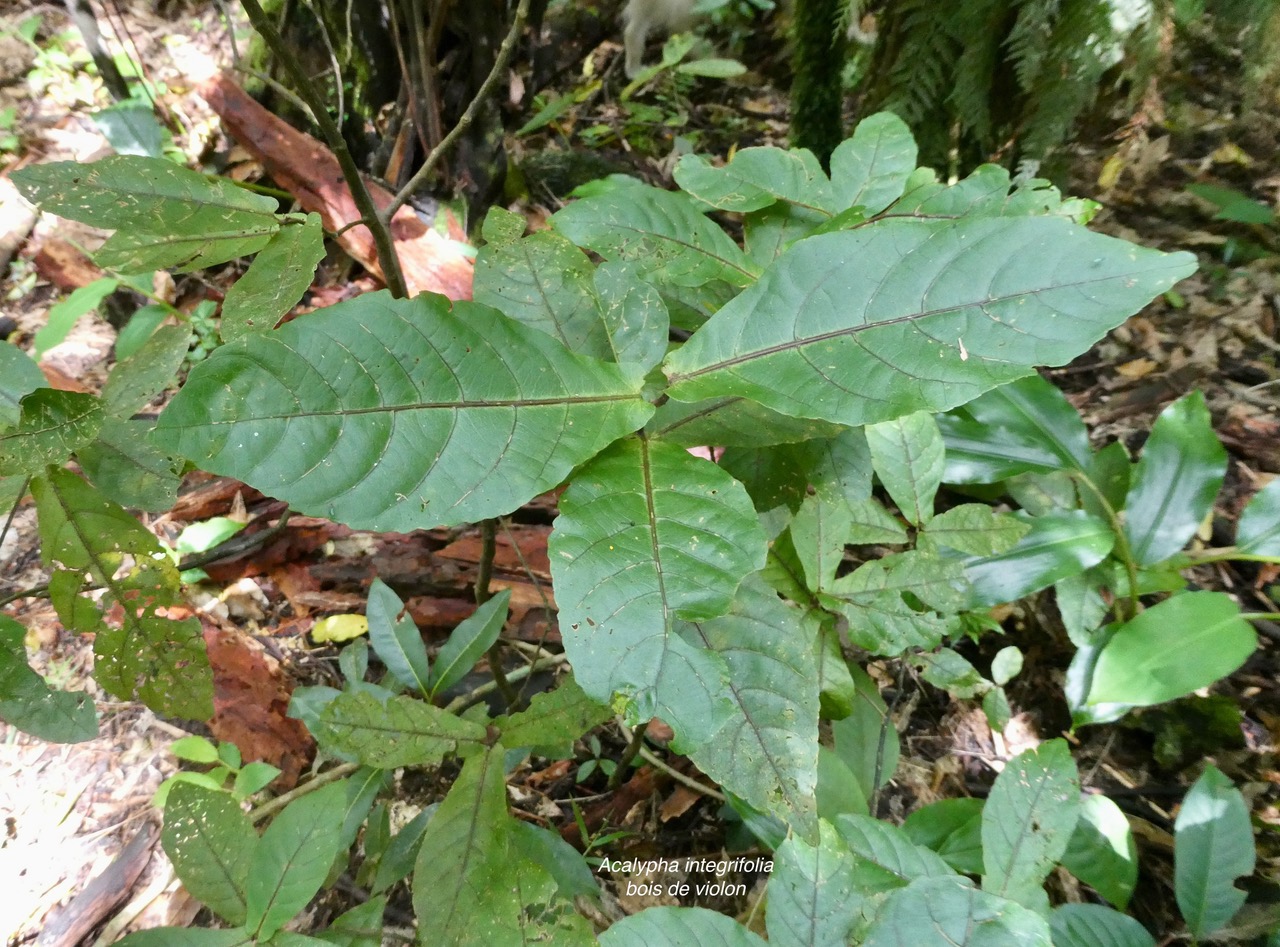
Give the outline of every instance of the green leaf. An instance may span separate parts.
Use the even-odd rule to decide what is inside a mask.
[[[902,829],[909,839],[917,845],[924,846],[938,853],[954,871],[980,876],[983,870],[982,825],[983,800],[971,798],[940,799],[911,813],[904,822]]]
[[[680,630],[684,638],[722,658],[730,677],[729,697],[735,712],[709,740],[691,750],[689,756],[703,772],[756,808],[788,821],[797,833],[810,838],[816,830],[813,798],[816,784],[819,700],[815,650],[819,623],[784,603],[755,576],[744,581],[728,614]]]
[[[47,384],[45,377],[34,360],[11,343],[0,341],[0,429],[18,423],[20,416],[19,404],[25,395]]]
[[[1168,256],[1095,234],[1054,218],[949,220],[885,220],[854,231],[823,234],[799,242],[752,286],[721,309],[666,361],[671,397],[685,401],[727,396],[747,397],[784,414],[819,418],[851,426],[893,419],[916,410],[941,410],[966,402],[989,389],[1027,374],[1034,363],[1061,364],[1085,350],[1093,341],[1193,269],[1188,254]]]
[[[117,942],[122,947],[253,947],[255,940],[251,933],[241,928],[223,930],[182,927],[161,927],[132,933]]]
[[[105,418],[94,441],[76,451],[76,457],[86,477],[109,499],[129,509],[138,509],[154,513],[170,509],[175,502],[180,482],[181,459],[159,452],[150,441],[150,434],[154,427],[153,421]]]
[[[101,265],[124,272],[180,266],[189,269],[210,266],[259,251],[279,228],[274,199],[253,193],[223,179],[207,177],[163,159],[119,155],[89,164],[62,162],[30,166],[11,176],[23,195],[46,211],[101,228],[118,230],[95,256]]]
[[[242,336],[268,333],[298,302],[314,280],[316,267],[325,255],[323,229],[319,214],[309,213],[300,223],[281,227],[257,254],[249,268],[227,291],[222,306],[220,332],[224,341],[231,341]]]
[[[744,243],[748,254],[753,261],[762,266],[769,266],[796,241],[811,234],[814,230],[825,222],[835,222],[823,213],[784,203],[775,203],[758,211],[747,213],[744,218]]]
[[[514,836],[512,849],[545,869],[553,878],[557,886],[559,895],[564,898],[585,897],[595,900],[600,897],[600,887],[590,865],[580,853],[566,842],[556,831],[539,827],[523,821],[513,820],[511,827]]]
[[[1156,941],[1139,922],[1134,919],[1102,905],[1085,904],[1065,904],[1055,909],[1050,920],[1054,947],[1156,947]]]
[[[867,895],[888,891],[905,886],[917,879],[931,877],[953,878],[956,874],[939,856],[927,848],[914,844],[900,828],[865,815],[842,815],[836,821],[837,828],[853,855],[856,889]]]
[[[1139,565],[1153,565],[1180,551],[1212,509],[1227,467],[1226,451],[1213,433],[1211,418],[1201,393],[1192,392],[1165,408],[1155,423],[1136,467],[1126,506],[1125,527],[1133,555]]]
[[[836,616],[827,613],[820,616],[821,636],[817,648],[817,674],[819,685],[820,716],[824,719],[839,721],[853,713],[858,695],[850,665],[843,655],[836,625]],[[762,579],[768,582],[768,564],[761,574]]]
[[[198,366],[158,421],[155,441],[198,462],[203,469],[243,479],[301,511],[339,520],[356,528],[399,531],[472,521],[505,513],[564,479],[573,467],[645,422],[653,409],[639,397],[640,379],[625,376],[617,367],[570,354],[546,334],[515,324],[489,308],[424,294],[407,301],[376,292],[319,311],[267,335],[225,344]]]
[[[724,450],[719,460],[719,466],[744,485],[754,506],[762,515],[777,511],[777,524],[783,527],[806,498],[808,488],[807,479],[800,475],[808,465],[812,452],[808,443],[750,448],[731,447]]]
[[[1218,209],[1214,219],[1251,224],[1271,225],[1275,223],[1275,215],[1269,207],[1231,188],[1202,183],[1187,184],[1186,190],[1215,205]]]
[[[839,211],[859,205],[868,216],[879,213],[901,196],[911,172],[915,170],[917,155],[916,145],[908,126],[891,112],[882,112],[868,117],[859,122],[852,136],[838,146],[832,154],[830,163],[834,205],[831,209]]]
[[[199,621],[193,618],[177,621],[159,616],[156,609],[183,603],[177,569],[154,536],[129,515],[71,472],[53,467],[31,483],[37,507],[43,555],[47,563],[58,562],[63,566],[51,576],[49,593],[61,619],[69,629],[94,632],[95,678],[108,692],[123,699],[141,698],[149,707],[180,718],[205,720],[212,715],[212,679]],[[87,579],[105,589],[106,601],[98,603],[79,597]],[[100,609],[114,602],[122,606],[119,628],[107,624]],[[124,574],[117,574],[124,556],[132,556],[134,565]]]
[[[191,894],[229,924],[242,925],[247,920],[246,895],[249,885],[250,867],[260,841],[248,817],[234,798],[227,794],[186,783],[176,783],[169,794],[165,806],[162,844],[182,883]]]
[[[534,695],[527,709],[494,722],[500,729],[504,745],[515,748],[563,745],[577,739],[612,716],[610,709],[586,695],[572,677],[564,677],[554,691]]]
[[[964,418],[957,411],[937,417],[946,448],[944,482],[954,484],[993,484],[1027,472],[1049,473],[1061,468],[1061,460],[1051,449],[1034,438],[1019,434],[1006,428],[995,428]]]
[[[71,743],[93,739],[98,733],[98,723],[92,700],[84,693],[55,690],[48,687],[42,677],[28,665],[25,646],[25,628],[11,618],[0,614],[0,719],[21,731],[48,742]]]
[[[1276,478],[1251,498],[1241,514],[1238,522],[1236,539],[1237,547],[1241,552],[1256,555],[1280,557],[1280,478]]]
[[[908,538],[907,531],[898,518],[888,511],[875,499],[869,497],[861,501],[850,504],[850,511],[852,519],[849,543],[856,545],[892,545],[905,544]]]
[[[1095,453],[1091,458],[1086,473],[1090,481],[1094,484],[1112,510],[1118,511],[1124,508],[1129,489],[1133,468],[1127,450],[1122,442],[1116,441]],[[1081,489],[1080,493],[1084,509],[1094,515],[1105,518],[1108,514],[1102,501],[1090,489]]]
[[[1114,536],[1108,524],[1081,511],[1031,517],[1019,512],[1011,516],[1030,525],[1030,529],[1009,551],[989,557],[970,557],[964,561],[964,572],[971,585],[970,606],[987,606],[1016,600],[1071,576],[1080,574],[1105,558],[1114,544]]]
[[[162,158],[165,139],[165,131],[158,122],[151,105],[135,100],[126,100],[93,112],[91,118],[115,151],[122,155],[141,155],[156,158]]]
[[[713,207],[734,212],[747,212],[761,209],[777,201],[784,201],[829,215],[832,204],[831,185],[814,155],[807,149],[784,150],[772,147],[755,147],[738,150],[728,163],[720,167],[712,166],[702,155],[684,155],[675,166],[674,178],[681,189]]]
[[[1138,873],[1137,849],[1127,818],[1113,801],[1102,795],[1091,794],[1084,797],[1078,822],[1066,850],[1061,859],[1061,864],[1121,911],[1126,907],[1136,886]]]
[[[942,648],[935,651],[921,653],[913,656],[912,663],[921,668],[923,680],[946,691],[955,699],[969,699],[984,694],[992,687],[968,660],[951,648]]]
[[[387,902],[386,896],[375,896],[338,916],[320,936],[323,941],[342,947],[382,947],[383,916]]]
[[[101,402],[92,395],[40,387],[28,394],[21,400],[21,416],[16,427],[0,435],[0,475],[25,475],[38,473],[47,465],[65,463],[76,450],[93,440],[102,424],[103,416]]]
[[[440,806],[438,802],[422,810],[412,820],[396,833],[379,861],[371,890],[375,894],[387,891],[392,886],[407,877],[413,869],[427,826]]]
[[[717,280],[742,288],[758,276],[759,269],[720,228],[706,218],[686,195],[641,185],[633,185],[572,203],[551,217],[554,228],[580,247],[596,252],[607,260],[625,260],[637,264],[643,277],[659,285],[698,287]]]
[[[450,688],[470,672],[480,658],[497,639],[507,618],[510,596],[510,590],[502,590],[478,607],[474,613],[456,626],[445,643],[440,649],[430,675],[430,693],[434,695]]]
[[[721,947],[765,947],[766,941],[725,915],[701,907],[651,907],[617,922],[599,936],[600,947],[687,947],[694,944]]]
[[[766,920],[770,944],[779,947],[799,946],[812,947],[842,947],[847,944],[864,900],[855,887],[850,852],[831,824],[820,822],[820,841],[814,846],[797,837],[789,837],[776,852],[774,869],[769,882],[769,897]]]
[[[233,786],[233,793],[237,798],[246,799],[265,789],[275,778],[281,774],[281,770],[274,766],[260,761],[245,764],[236,775]]]
[[[365,765],[387,769],[438,764],[445,755],[456,752],[460,743],[481,743],[485,738],[485,726],[463,719],[418,699],[405,696],[392,697],[384,704],[373,694],[361,690],[341,693],[322,711],[317,739],[328,749],[352,755]]]
[[[148,404],[157,394],[176,382],[176,375],[189,350],[192,332],[189,326],[165,326],[158,329],[137,352],[114,366],[103,388],[102,395],[103,410],[108,414],[123,417],[133,414]]]
[[[890,420],[866,426],[865,432],[873,466],[882,484],[909,522],[915,525],[924,525],[932,518],[934,500],[941,481],[944,465],[944,443],[933,415],[926,412],[916,412]]]
[[[171,744],[169,750],[176,758],[200,764],[213,764],[219,761],[218,748],[208,739],[198,734],[178,739]]]
[[[857,780],[865,798],[871,799],[877,789],[885,785],[892,779],[898,763],[900,748],[899,735],[875,684],[861,667],[847,666],[856,691],[850,715],[830,724],[835,752],[847,765]]]
[[[817,814],[822,820],[833,821],[845,814],[865,816],[869,814],[869,800],[863,793],[861,783],[848,764],[828,746],[819,745],[818,751],[815,799]]]
[[[1174,595],[1118,627],[1102,648],[1095,665],[1086,703],[1092,706],[1111,702],[1143,707],[1172,700],[1211,684],[1238,669],[1256,648],[1256,635],[1248,622],[1241,618],[1238,605],[1226,593],[1203,591]]]
[[[158,304],[151,304],[142,307],[135,311],[118,335],[114,349],[116,359],[122,360],[136,353],[155,331],[171,314],[170,309]]]
[[[889,895],[862,943],[864,947],[920,947],[925,944],[945,944],[956,947],[1053,947],[1048,926],[1043,918],[1015,903],[976,889],[964,878],[925,878],[915,880],[908,886]]]
[[[1078,648],[1092,644],[1096,640],[1098,630],[1107,614],[1108,606],[1101,593],[1102,581],[1090,571],[1065,578],[1054,584],[1058,610],[1070,640]]]
[[[634,437],[611,447],[583,468],[560,499],[560,511],[548,546],[565,648],[584,692],[603,702],[620,692],[628,699],[628,717],[635,723],[660,715],[690,747],[700,745],[716,733],[730,713],[723,662],[674,633],[673,621],[709,619],[728,612],[742,578],[764,566],[765,538],[744,487],[717,466],[673,445]]]
[[[788,417],[749,400],[737,397],[712,399],[690,403],[668,401],[658,408],[646,430],[652,437],[687,447],[713,444],[719,446],[753,448],[795,443],[812,439],[835,437],[841,433],[841,428],[828,422]]]
[[[997,686],[1003,686],[1019,674],[1023,666],[1023,654],[1016,646],[1007,646],[999,651],[994,657],[991,670],[992,680]]]
[[[996,444],[1011,442],[1046,451],[1058,459],[1052,469],[1062,468],[1084,470],[1090,465],[1091,457],[1087,430],[1078,412],[1057,387],[1038,375],[1030,375],[989,392],[963,406],[957,413],[989,430],[988,438]]]
[[[1256,858],[1249,810],[1241,794],[1217,768],[1210,764],[1186,795],[1175,822],[1175,895],[1180,910],[1193,937],[1200,938],[1219,930],[1232,919],[1246,899],[1246,893],[1235,885],[1235,879],[1253,874]]]
[[[1007,552],[1031,530],[1030,524],[1012,516],[996,513],[986,504],[975,503],[959,505],[938,515],[928,522],[917,539],[917,547],[928,550],[943,546],[974,556],[989,556]]]
[[[960,561],[943,559],[911,550],[867,562],[851,573],[834,581],[829,597],[849,621],[849,635],[854,644],[877,654],[897,655],[910,648],[932,649],[939,644],[952,625],[946,613],[958,610],[962,603],[963,573]]]
[[[658,291],[640,277],[640,269],[637,265],[622,261],[605,262],[594,269],[593,282],[601,318],[608,334],[609,348],[608,356],[618,363],[633,366],[646,372],[660,363],[668,348],[670,318],[667,307]]]
[[[842,497],[834,500],[826,499],[816,493],[805,498],[792,521],[790,528],[793,547],[802,566],[809,589],[815,592],[829,589],[841,564],[852,527],[852,516],[848,505]]]
[[[119,281],[110,277],[102,277],[73,291],[69,296],[50,307],[44,326],[37,330],[33,342],[33,353],[38,361],[47,351],[65,340],[80,318],[93,311],[119,287]]]
[[[401,598],[379,578],[375,578],[369,588],[366,612],[369,624],[370,641],[375,651],[391,673],[401,684],[423,695],[430,694],[430,661],[419,629],[407,612]]]
[[[1035,910],[1048,903],[1041,885],[1067,848],[1081,809],[1078,773],[1066,741],[1055,739],[1023,752],[1009,761],[994,783],[984,809],[982,835],[984,864],[983,889]]]
[[[247,926],[261,940],[271,937],[287,922],[304,909],[323,884],[339,851],[347,802],[347,787],[344,780],[326,785],[292,802],[274,819],[259,841],[249,861],[246,900]]]

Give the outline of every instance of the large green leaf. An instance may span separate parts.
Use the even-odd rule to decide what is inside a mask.
[[[1030,524],[1012,516],[995,513],[987,504],[973,503],[956,506],[934,517],[917,536],[917,547],[928,550],[942,546],[972,555],[983,556],[995,555],[1006,552],[1031,530]]]
[[[984,809],[982,833],[984,864],[983,889],[1034,909],[1047,905],[1042,883],[1067,848],[1081,809],[1078,773],[1065,740],[1057,739],[1023,752],[1009,761],[994,783]]]
[[[1241,794],[1217,768],[1210,764],[1185,797],[1175,823],[1175,897],[1188,929],[1197,939],[1219,930],[1232,919],[1246,899],[1246,893],[1235,885],[1235,879],[1252,874],[1256,860],[1249,810]]]
[[[842,815],[836,821],[837,829],[853,855],[855,883],[858,890],[868,895],[905,886],[916,879],[932,877],[955,878],[955,872],[933,851],[913,843],[901,828],[865,815]]]
[[[814,811],[818,739],[818,679],[815,661],[818,621],[785,604],[755,576],[743,582],[729,614],[680,630],[685,638],[721,657],[729,671],[728,693],[735,712],[711,739],[690,751],[690,757],[702,771],[752,806],[788,821],[799,835],[812,836],[816,827]]]
[[[1077,904],[1065,904],[1055,909],[1050,921],[1054,947],[1156,947],[1156,941],[1144,927],[1136,920],[1102,905],[1081,903]]]
[[[260,251],[279,228],[275,200],[243,189],[227,180],[204,176],[165,159],[118,155],[87,165],[76,162],[62,162],[31,166],[14,173],[13,180],[25,197],[46,211],[99,227],[118,231],[95,256],[102,265],[125,272],[178,266],[190,269],[209,266]]]
[[[777,851],[775,866],[769,882],[769,898],[766,919],[770,945],[774,947],[845,947],[858,916],[863,900],[853,883],[852,859],[846,845],[832,826],[824,821],[820,823],[820,840],[815,846],[795,837],[789,837]]]
[[[69,743],[93,739],[98,733],[98,723],[92,700],[84,693],[55,690],[48,687],[40,675],[29,666],[24,645],[25,629],[19,623],[4,615],[0,615],[0,719],[26,733],[48,742]]]
[[[193,618],[178,621],[159,616],[159,608],[183,603],[177,569],[154,536],[137,521],[74,474],[59,468],[50,468],[33,482],[44,559],[62,565],[50,579],[50,595],[61,619],[68,629],[94,632],[95,678],[107,691],[125,700],[139,697],[152,708],[186,719],[206,719],[212,715],[212,679],[199,621]],[[107,603],[94,602],[80,595],[89,580],[106,590]],[[105,622],[101,608],[110,602],[121,605],[119,628]],[[133,558],[133,565],[124,573],[118,572],[125,556]]]
[[[674,175],[676,182],[683,191],[716,208],[737,212],[755,211],[780,200],[829,215],[833,202],[831,185],[814,155],[807,149],[784,150],[772,147],[753,147],[737,151],[726,165],[716,167],[700,155],[684,155],[676,165]]]
[[[1103,646],[1095,664],[1086,704],[1122,703],[1133,706],[1146,706],[1175,699],[1211,684],[1236,670],[1253,653],[1257,643],[1253,629],[1240,615],[1239,606],[1226,593],[1205,591],[1176,595],[1156,605],[1118,627]]]
[[[1155,423],[1136,467],[1126,506],[1125,528],[1133,555],[1139,565],[1151,565],[1179,552],[1195,533],[1201,522],[1211,511],[1227,467],[1226,451],[1213,433],[1211,418],[1201,393],[1192,392],[1165,408]]]
[[[889,420],[917,410],[942,410],[966,402],[989,389],[1027,374],[1033,364],[1062,364],[1084,351],[1091,343],[1194,268],[1189,254],[1166,255],[1093,233],[1056,218],[993,218],[952,221],[882,221],[855,231],[823,234],[799,242],[753,286],[722,308],[666,361],[671,397],[685,402],[720,396],[744,396],[783,413],[853,425]]]
[[[323,710],[318,738],[327,748],[353,756],[366,765],[382,768],[438,764],[445,754],[456,752],[460,744],[480,744],[485,738],[485,729],[481,724],[466,720],[417,699],[406,696],[391,697],[384,705],[370,692],[356,691],[341,693]]]
[[[1236,541],[1239,551],[1255,555],[1280,557],[1280,476],[1252,497],[1241,513],[1238,523]]]
[[[882,484],[907,520],[917,526],[925,524],[932,518],[935,496],[941,483],[944,466],[944,444],[936,420],[928,412],[915,412],[894,419],[869,425],[864,429],[873,466]]]
[[[325,255],[323,228],[318,214],[310,213],[301,220],[290,218],[255,257],[249,269],[227,290],[221,311],[220,332],[225,342],[242,336],[267,332],[298,303],[315,278],[316,267]]]
[[[25,395],[47,384],[44,376],[35,361],[20,349],[8,342],[0,341],[0,429],[18,423],[20,412],[19,404]]]
[[[964,405],[955,413],[990,430],[988,436],[993,445],[1023,444],[1047,451],[1058,459],[1056,467],[1086,470],[1091,458],[1087,430],[1078,412],[1056,386],[1038,375],[1031,375],[995,389]]]
[[[430,694],[430,663],[421,632],[406,610],[403,602],[396,593],[378,577],[370,585],[366,609],[370,643],[389,671],[402,685],[422,695]]]
[[[1062,865],[1122,911],[1136,887],[1138,872],[1137,850],[1127,818],[1113,801],[1102,795],[1090,794],[1083,798],[1079,819],[1066,851],[1061,858]]]
[[[857,645],[877,654],[896,655],[910,648],[933,649],[953,627],[951,615],[963,605],[963,569],[959,560],[939,558],[917,550],[870,560],[848,575],[835,580],[825,598],[848,618],[850,639]]]
[[[1052,947],[1049,927],[1043,918],[1013,902],[976,889],[966,879],[954,878],[921,878],[888,896],[862,943],[863,947],[919,947],[944,944],[948,947]]]
[[[159,420],[155,437],[161,445],[190,457],[206,469],[241,479],[305,512],[336,519],[354,527],[397,531],[471,521],[505,513],[561,481],[576,466],[619,437],[642,425],[653,409],[638,397],[641,380],[605,363],[572,355],[550,336],[508,320],[489,308],[426,294],[404,301],[378,292],[318,311],[265,336],[228,343],[199,365]]]
[[[1029,517],[1019,512],[1013,517],[1030,525],[1030,530],[1013,546],[1003,553],[987,557],[972,557],[964,561],[965,574],[971,584],[970,605],[977,607],[1013,601],[1071,576],[1080,574],[1105,558],[1114,544],[1114,535],[1107,523],[1079,510],[1066,513]]]
[[[684,446],[764,447],[838,436],[843,429],[828,422],[782,415],[748,399],[732,397],[711,399],[690,403],[669,400],[657,409],[647,429],[651,436]]]
[[[860,205],[868,217],[880,212],[901,196],[916,163],[918,149],[906,123],[893,113],[883,112],[864,118],[856,127],[851,137],[839,145],[831,155],[830,169],[835,212]]]
[[[612,716],[610,709],[586,694],[572,677],[565,677],[553,691],[537,694],[531,699],[529,708],[494,722],[500,730],[504,744],[512,748],[564,745],[577,739]]]
[[[343,780],[326,785],[292,802],[274,819],[255,847],[249,862],[246,898],[246,927],[254,930],[260,941],[269,938],[305,907],[323,884],[339,851],[347,802],[347,786]]]
[[[230,794],[180,781],[170,790],[165,806],[162,840],[165,851],[188,892],[230,924],[244,924],[247,916],[246,899],[251,861],[259,842],[258,835],[237,801]]]
[[[0,435],[0,475],[35,474],[49,464],[61,464],[69,460],[72,453],[93,440],[102,425],[103,414],[100,400],[89,394],[69,392],[42,387],[29,392],[21,401],[21,414],[17,425]]]
[[[714,947],[767,947],[764,940],[726,915],[698,907],[652,907],[620,920],[599,936],[600,947],[689,947],[693,945],[710,945]]]
[[[86,477],[108,498],[126,508],[158,513],[170,509],[176,500],[183,461],[158,450],[150,441],[150,434],[154,427],[154,421],[113,418],[106,418],[93,441],[77,450],[76,457]]]
[[[728,612],[741,579],[765,564],[765,538],[744,487],[717,466],[673,445],[634,437],[611,447],[582,469],[562,497],[549,548],[562,636],[579,683],[590,696],[607,703],[615,692],[627,696],[629,717],[638,723],[660,715],[689,746],[697,746],[717,733],[730,712],[723,660],[674,633],[673,621],[709,619]]]
[[[122,947],[255,947],[256,942],[252,934],[242,928],[224,929],[209,929],[182,927],[161,927],[132,933],[117,942]]]

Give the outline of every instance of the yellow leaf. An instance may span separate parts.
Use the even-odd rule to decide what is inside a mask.
[[[315,642],[342,642],[351,640],[368,632],[368,621],[364,615],[356,614],[340,614],[326,617],[315,623],[310,634]]]

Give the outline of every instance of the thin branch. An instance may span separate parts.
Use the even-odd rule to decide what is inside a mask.
[[[249,814],[250,821],[256,823],[286,806],[291,802],[318,789],[327,784],[349,775],[360,768],[360,763],[345,763],[317,775],[307,782],[254,808]]]
[[[492,596],[490,585],[496,552],[496,521],[491,518],[481,522],[482,546],[475,587],[475,599],[478,606],[485,604]],[[514,710],[518,696],[508,680],[503,666],[501,640],[500,635],[489,648],[487,652],[488,661],[495,684],[509,711]]]

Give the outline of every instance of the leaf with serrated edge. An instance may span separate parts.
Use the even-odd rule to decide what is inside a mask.
[[[905,888],[890,893],[862,942],[863,947],[921,947],[926,944],[945,944],[949,947],[1053,947],[1048,924],[1039,915],[1015,903],[974,888],[968,880],[956,877],[918,879]]]
[[[17,426],[0,435],[0,475],[35,475],[47,465],[65,463],[77,449],[93,440],[100,428],[104,417],[100,400],[89,394],[63,391],[41,387],[22,398],[20,419]]]
[[[806,149],[783,150],[775,147],[753,147],[738,150],[727,164],[716,168],[700,155],[684,155],[676,165],[673,178],[683,191],[717,208],[737,212],[758,210],[780,200],[829,215],[833,201],[830,182],[812,153]]]
[[[1193,937],[1200,938],[1219,930],[1232,919],[1246,899],[1246,892],[1235,886],[1236,879],[1251,875],[1257,862],[1249,811],[1240,791],[1211,763],[1185,796],[1175,823],[1175,895],[1180,910]]]
[[[687,402],[715,396],[745,396],[784,414],[820,418],[852,426],[892,419],[917,410],[943,410],[970,400],[984,391],[1027,374],[1035,364],[1058,365],[1070,360],[1156,295],[1194,270],[1194,258],[1186,253],[1167,255],[1093,233],[1056,218],[988,218],[953,221],[885,220],[854,231],[823,234],[798,242],[754,285],[723,307],[666,361],[670,396]]]
[[[551,746],[572,741],[610,718],[611,710],[585,694],[572,677],[565,677],[553,692],[537,694],[531,699],[529,708],[497,721],[505,745],[514,748],[533,746]]]
[[[812,836],[815,826],[814,802],[818,738],[818,681],[815,650],[819,628],[817,619],[787,606],[754,575],[742,583],[730,613],[680,630],[687,639],[721,657],[729,669],[729,692],[736,711],[713,738],[688,754],[703,772],[756,808],[787,820],[801,836]]]
[[[246,919],[246,897],[251,859],[259,841],[251,823],[234,798],[227,794],[180,781],[170,790],[165,807],[162,840],[165,851],[187,891],[230,924],[244,924]]]
[[[918,538],[918,548],[931,549],[942,546],[972,555],[985,556],[1008,552],[1031,528],[1028,523],[1003,514],[997,514],[986,504],[962,504],[937,515],[927,525]]]
[[[868,217],[878,213],[901,196],[911,173],[916,167],[917,147],[909,128],[899,117],[888,111],[866,117],[857,125],[852,136],[835,149],[830,158],[832,190],[834,195],[833,210],[839,211],[860,205]]]
[[[599,936],[600,947],[688,947],[695,944],[717,947],[766,947],[766,942],[756,934],[739,924],[731,917],[701,907],[649,907],[638,913],[622,919]]]
[[[1078,774],[1066,742],[1058,738],[1015,756],[996,779],[984,809],[982,831],[984,859],[983,889],[1034,909],[1046,902],[1041,884],[1066,850],[1079,815],[1081,803]]]
[[[842,947],[847,944],[864,900],[855,887],[850,854],[847,847],[831,825],[824,821],[820,823],[820,839],[816,846],[796,837],[789,837],[777,851],[775,866],[770,879],[766,921],[770,944],[780,947],[806,945],[810,947]]]
[[[695,747],[715,735],[731,712],[723,661],[672,632],[674,619],[700,620],[728,612],[742,578],[764,566],[766,540],[744,487],[717,466],[673,445],[634,437],[611,447],[583,468],[560,499],[560,511],[548,544],[564,644],[579,683],[590,696],[608,702],[615,692],[626,696],[630,720],[641,722],[658,715],[673,727],[684,747]]]
[[[1135,919],[1102,905],[1085,903],[1072,903],[1056,908],[1050,920],[1054,947],[1156,947],[1156,941],[1146,929]]]
[[[266,335],[227,343],[198,365],[158,422],[154,439],[212,471],[241,479],[305,512],[327,517],[357,528],[401,531],[467,522],[503,514],[561,481],[574,468],[614,440],[644,424],[653,409],[639,397],[641,380],[609,364],[573,355],[551,337],[511,321],[489,308],[425,293],[406,301],[380,291],[324,309]]]
[[[403,600],[380,579],[375,578],[370,585],[366,610],[371,644],[392,675],[403,685],[421,694],[429,694],[430,663],[420,630],[405,610]]]
[[[507,617],[511,591],[502,590],[478,607],[475,612],[456,626],[438,653],[430,677],[431,695],[453,686],[467,674],[499,636]]]
[[[421,700],[405,696],[392,697],[383,704],[372,694],[365,692],[344,692],[327,705],[321,715],[321,732],[317,734],[323,744],[336,751],[352,755],[366,765],[384,768],[437,764],[447,754],[457,751],[459,743],[481,743],[485,737],[485,728],[479,724],[456,716]]]
[[[102,390],[103,410],[110,414],[126,417],[142,409],[157,394],[175,382],[175,377],[189,351],[192,331],[189,325],[160,327],[139,350],[113,367]]]
[[[257,254],[249,268],[226,292],[221,312],[220,333],[225,342],[242,336],[268,332],[297,304],[314,280],[316,267],[325,255],[323,229],[319,215],[311,212],[302,223],[283,226]]]
[[[937,423],[932,415],[926,412],[917,412],[867,426],[865,432],[873,466],[883,485],[904,516],[914,525],[926,524],[932,517],[935,497],[941,482],[944,466],[944,445]]]

